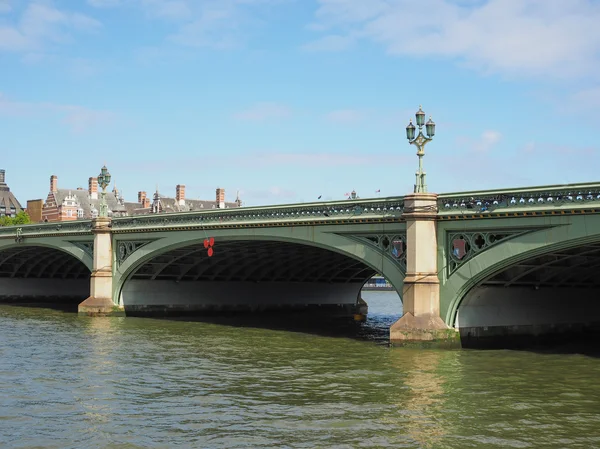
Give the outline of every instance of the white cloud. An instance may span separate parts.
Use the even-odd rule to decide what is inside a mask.
[[[478,70],[516,75],[542,75],[548,77],[586,76],[597,72],[600,66],[600,3],[595,0],[488,0],[458,4],[452,0],[423,0],[416,7],[413,1],[404,0],[319,0],[320,6],[316,14],[318,23],[312,27],[329,29],[331,33],[312,43],[307,44],[307,48],[338,49],[328,43],[345,40],[364,39],[382,44],[390,54],[420,56],[442,56],[456,59]]]
[[[320,168],[325,167],[354,166],[369,166],[373,164],[373,154],[360,154],[321,152],[322,153],[290,153],[266,152],[264,153],[255,153],[244,158],[244,164],[249,166],[260,167],[279,165],[283,166]],[[390,163],[403,163],[413,158],[408,156],[395,154],[378,154],[378,158],[385,160]]]
[[[0,25],[0,51],[27,52],[31,51],[37,52],[49,43],[65,43],[71,39],[70,32],[74,30],[88,32],[94,31],[101,27],[101,23],[94,19],[79,13],[70,12],[57,9],[49,4],[35,2],[28,5],[18,22],[13,25]]]
[[[302,49],[308,51],[339,51],[344,50],[348,48],[353,44],[355,40],[352,36],[332,35],[327,35],[319,39],[308,43],[302,46]]]
[[[289,107],[280,104],[264,102],[265,103],[258,103],[250,108],[236,113],[234,114],[234,118],[245,121],[263,121],[271,119],[282,119],[290,117],[292,113]]]
[[[157,19],[168,20],[177,24],[177,30],[167,37],[168,41],[187,47],[196,47],[229,48],[241,45],[246,41],[249,27],[256,26],[259,22],[253,13],[255,9],[268,7],[273,5],[284,4],[295,0],[88,0],[89,4],[96,7],[136,6],[146,16]]]
[[[122,0],[87,0],[88,4],[89,4],[94,7],[102,8],[107,7],[112,7],[119,6],[123,4]]]
[[[490,151],[502,138],[502,134],[500,132],[493,130],[485,130],[478,139],[473,139],[469,137],[462,137],[458,139],[458,143],[463,146],[472,151],[479,153],[486,153]]]
[[[44,116],[52,118],[59,117],[61,122],[66,125],[74,132],[81,132],[96,126],[112,122],[115,118],[114,112],[92,109],[77,105],[64,104],[44,102],[22,102],[12,100],[0,93],[0,115],[19,117]]]

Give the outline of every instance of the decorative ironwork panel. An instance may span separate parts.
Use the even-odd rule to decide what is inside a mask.
[[[94,241],[88,242],[72,241],[68,242],[71,243],[80,248],[87,254],[91,257],[93,258],[94,246]]]
[[[376,247],[385,255],[396,263],[404,274],[406,271],[406,251],[407,247],[406,238],[406,232],[401,233],[387,234],[368,234],[348,236],[356,240]]]
[[[449,276],[464,263],[484,251],[498,243],[530,231],[528,230],[496,230],[494,231],[460,232],[447,232],[447,248],[446,265]]]
[[[125,261],[128,257],[140,248],[155,240],[146,240],[144,241],[119,241],[117,247],[117,259],[118,265]]]

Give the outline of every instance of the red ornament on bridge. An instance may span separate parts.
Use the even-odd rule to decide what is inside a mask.
[[[212,237],[208,238],[207,237],[204,241],[204,247],[207,248],[207,253],[209,257],[212,257],[214,253],[213,249],[214,243],[214,238]]]

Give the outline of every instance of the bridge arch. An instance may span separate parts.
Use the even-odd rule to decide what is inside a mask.
[[[40,240],[17,243],[13,241],[0,241],[0,299],[11,300],[27,298],[28,299],[65,299],[72,298],[78,300],[85,299],[89,291],[89,278],[92,266],[92,256],[83,247],[71,242],[54,239],[50,241]]]
[[[225,282],[235,282],[257,294],[252,284],[262,282],[261,289],[267,288],[268,276],[273,276],[271,287],[278,283],[283,284],[286,277],[290,278],[299,294],[308,293],[312,278],[318,280],[324,292],[331,297],[341,284],[340,279],[344,276],[352,276],[351,282],[343,288],[346,296],[352,295],[355,304],[365,281],[377,272],[381,273],[401,292],[404,275],[393,262],[376,247],[350,236],[322,230],[317,227],[294,227],[247,229],[228,229],[209,231],[210,236],[215,238],[215,256],[209,259],[202,244],[207,235],[202,231],[168,232],[146,236],[156,240],[146,242],[118,265],[114,286],[114,297],[127,308],[134,284],[141,288],[141,277],[145,276],[155,282],[162,280],[181,281],[188,280],[210,280],[212,284],[204,283],[202,288],[218,287],[222,289],[226,288]],[[168,259],[158,263],[158,269],[151,271],[147,267],[164,256],[182,259],[187,263],[184,272],[176,270]],[[236,248],[241,248],[238,252],[240,258],[239,263],[233,259]],[[219,262],[226,265],[225,269],[212,270]],[[279,264],[287,268],[272,269],[268,264]],[[120,241],[118,235],[114,244],[116,252]],[[135,240],[143,242],[145,237],[138,235]],[[204,262],[202,270],[196,268]],[[328,283],[335,284],[330,287],[323,286]],[[226,254],[227,258],[218,258]],[[310,294],[315,295],[314,289]]]
[[[506,298],[512,295],[511,301],[526,297],[544,305],[540,308],[550,307],[552,302],[557,305],[564,289],[559,292],[550,288],[548,283],[544,284],[543,279],[553,279],[553,271],[563,270],[561,275],[571,278],[585,262],[584,258],[600,256],[600,215],[571,216],[568,221],[562,217],[548,217],[539,221],[538,230],[524,233],[487,249],[464,263],[446,279],[441,283],[442,315],[448,325],[453,326],[464,319],[459,310],[466,304],[483,306],[485,302],[496,307],[495,312],[499,315],[499,298]],[[542,281],[525,281],[537,273]],[[544,314],[537,311],[535,319],[542,319]],[[570,284],[556,282],[566,287]],[[526,312],[526,308],[521,308],[520,313]],[[493,321],[497,322],[501,318],[496,317]],[[527,319],[522,315],[521,320]],[[567,319],[566,315],[560,318]]]

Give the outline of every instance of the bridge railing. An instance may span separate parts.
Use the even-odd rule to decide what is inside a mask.
[[[117,231],[135,228],[141,228],[203,226],[212,226],[254,223],[293,223],[297,224],[318,222],[323,223],[350,220],[361,218],[401,218],[404,206],[403,196],[390,198],[352,199],[340,201],[266,206],[245,207],[225,209],[216,209],[179,213],[143,215],[115,218],[112,223],[112,228]]]
[[[530,188],[524,188],[463,192],[443,194],[438,196],[438,215],[470,214],[477,214],[491,212],[502,212],[528,210],[553,210],[559,208],[571,208],[576,209],[594,207],[600,207],[600,183],[584,183],[580,184],[552,185]]]
[[[43,235],[72,234],[87,234],[91,232],[92,224],[91,220],[75,220],[77,221],[63,222],[41,223],[0,227],[0,238],[13,238],[18,239],[34,235],[38,236]]]
[[[337,201],[206,210],[178,213],[141,215],[113,218],[112,229],[118,231],[141,228],[192,227],[210,227],[224,225],[243,225],[257,223],[323,224],[364,219],[401,219],[404,209],[404,196],[382,198],[352,199]],[[465,215],[500,212],[514,212],[526,210],[539,210],[600,208],[600,183],[583,183],[577,184],[555,185],[526,188],[461,192],[438,195],[438,215],[444,216],[461,214]],[[91,220],[79,220],[68,222],[59,222],[0,227],[0,238],[10,238],[21,239],[28,236],[67,234],[74,235],[91,233],[92,224]]]

